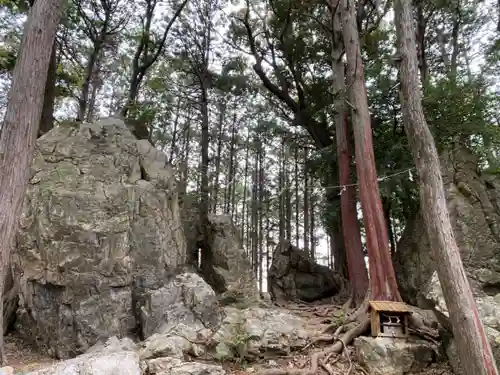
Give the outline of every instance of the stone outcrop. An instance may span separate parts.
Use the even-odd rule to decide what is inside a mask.
[[[448,207],[455,237],[459,247],[464,267],[478,305],[479,312],[491,344],[497,362],[500,366],[500,317],[497,312],[500,307],[500,178],[494,175],[478,172],[478,159],[464,149],[460,149],[456,152],[443,155],[441,159],[441,165]],[[420,212],[406,227],[393,258],[401,293],[404,299],[410,303],[425,308],[435,306],[436,310],[447,315],[447,310],[435,268],[435,263],[428,241],[422,216]],[[458,373],[458,357],[453,354],[453,342],[445,344],[451,362]]]
[[[329,268],[325,266],[317,264],[306,251],[301,250],[292,245],[289,241],[285,241],[277,246],[273,252],[272,263],[268,273],[268,288],[272,298],[278,300],[300,300],[309,302],[332,296],[339,292],[342,284],[340,278]]]
[[[223,317],[222,309],[219,306],[217,296],[213,290],[199,275],[192,273],[183,273],[178,275],[167,283],[165,286],[158,289],[150,290],[142,294],[141,300],[136,302],[140,305],[138,314],[141,322],[142,332],[142,337],[147,338],[156,333],[162,333],[169,332],[180,325],[188,326],[192,329],[214,329],[220,325]]]
[[[129,340],[119,340],[115,337],[108,340],[105,344],[99,344],[92,348],[86,353],[80,356],[42,369],[27,373],[25,375],[89,375],[112,375],[116,374],[131,375],[141,375],[141,369],[139,360],[139,356],[135,350],[135,344]]]
[[[479,316],[482,321],[495,358],[498,366],[500,363],[500,294],[493,296],[486,295],[476,296],[476,300]],[[422,290],[423,298],[435,304],[435,309],[444,316],[449,317],[449,313],[444,298],[440,282],[436,272],[434,272],[429,283]],[[466,375],[463,371],[455,344],[451,336],[449,340],[446,336],[443,341],[443,345],[447,355],[454,370],[455,375]]]
[[[165,155],[152,147],[147,140],[137,140],[121,120],[105,119],[93,124],[71,124],[55,128],[38,139],[17,240],[17,247],[12,256],[14,280],[18,282],[20,299],[19,320],[26,334],[44,346],[57,358],[66,358],[84,352],[100,339],[113,336],[123,337],[135,334],[141,328],[134,309],[135,299],[152,290],[159,290],[185,262],[186,246],[179,211],[174,175]]]
[[[259,299],[257,282],[252,270],[250,262],[243,248],[240,236],[230,217],[226,215],[219,215],[209,214],[209,237],[208,241],[213,253],[213,263],[215,274],[215,285],[211,285],[219,294],[223,294],[228,303],[244,300],[249,301],[255,301]],[[182,198],[182,203],[181,214],[187,241],[187,251],[196,253],[198,249],[198,244],[201,238],[201,230],[199,226],[199,212],[195,199],[191,196],[187,195]]]
[[[429,367],[440,359],[438,347],[430,342],[422,340],[414,339],[407,340],[386,338],[358,337],[354,343],[358,361],[371,375],[402,375],[419,372]]]
[[[447,204],[456,240],[460,250],[463,263],[475,295],[495,295],[500,293],[500,219],[500,178],[490,174],[478,172],[478,160],[464,149],[460,149],[454,153],[443,155],[441,159],[442,172],[447,199]],[[430,249],[422,216],[420,212],[407,226],[397,247],[397,251],[394,255],[394,263],[402,295],[409,303],[418,304],[417,297],[423,285],[429,283],[435,268],[435,262]]]
[[[199,324],[187,324],[181,323],[174,326],[169,330],[154,334],[142,343],[139,350],[140,358],[144,360],[161,357],[170,357],[182,359],[185,355],[220,360],[256,360],[263,356],[282,355],[287,355],[306,346],[319,332],[309,326],[307,319],[294,315],[287,311],[279,309],[268,309],[256,307],[241,309],[226,306],[223,313],[224,317],[220,325],[216,327],[206,328]]]

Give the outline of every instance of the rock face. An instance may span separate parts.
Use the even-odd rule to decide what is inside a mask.
[[[495,295],[500,293],[500,254],[498,250],[500,246],[500,178],[485,173],[479,174],[477,170],[478,160],[472,155],[463,149],[451,154],[443,155],[441,159],[442,171],[447,198],[447,204],[456,240],[461,252],[462,260],[473,289],[476,295]],[[402,295],[409,303],[418,304],[417,297],[422,286],[429,283],[435,268],[422,217],[419,213],[416,218],[408,224],[397,247],[397,251],[394,256],[394,263]]]
[[[222,311],[219,306],[216,294],[204,280],[196,274],[190,273],[182,273],[171,280],[163,287],[155,290],[151,290],[142,294],[142,301],[139,302],[140,306],[140,316],[142,331],[142,335],[145,339],[156,333],[165,333],[182,324],[191,328],[195,327],[199,329],[207,328],[214,328],[219,326],[223,317]]]
[[[500,178],[486,173],[479,173],[477,169],[478,161],[473,155],[462,149],[455,153],[443,155],[441,159],[442,172],[447,198],[447,204],[456,240],[460,250],[463,264],[477,302],[479,311],[498,365],[500,365],[500,317],[496,311],[500,311],[500,237]],[[435,268],[435,264],[428,241],[422,216],[420,214],[406,228],[393,258],[401,293],[404,299],[412,304],[427,308],[434,304],[437,310],[447,315],[447,310]],[[446,348],[451,362],[458,373],[457,357],[453,353],[453,342]]]
[[[87,353],[76,358],[56,364],[52,366],[25,374],[26,375],[110,375],[116,374],[131,375],[141,375],[141,371],[138,354],[135,351],[135,344],[129,340],[120,341],[116,338],[112,338],[103,345],[99,345],[93,348]]]
[[[185,355],[222,360],[254,360],[261,357],[275,354],[286,355],[307,345],[311,340],[313,336],[321,334],[309,326],[306,319],[296,316],[287,311],[276,309],[266,309],[255,307],[240,309],[227,306],[224,310],[224,318],[219,326],[207,328],[200,324],[189,324],[179,323],[169,330],[154,334],[140,345],[140,358],[144,360],[161,357],[169,357],[182,359]]]
[[[213,263],[216,276],[216,285],[212,285],[216,292],[225,294],[229,302],[235,302],[242,299],[254,301],[259,298],[257,283],[249,261],[241,244],[241,240],[237,229],[234,225],[229,217],[225,215],[209,215],[209,243],[214,255]],[[196,205],[194,198],[190,196],[184,196],[182,204],[182,218],[186,235],[188,252],[197,252],[199,242],[201,235],[201,231],[199,225],[199,211]]]
[[[37,146],[24,204],[16,250],[13,255],[13,272],[20,289],[20,318],[23,326],[30,329],[29,335],[48,347],[50,353],[59,358],[66,358],[84,352],[98,340],[115,335],[121,337],[135,334],[138,328],[133,299],[147,291],[161,288],[178,267],[185,263],[186,249],[172,169],[167,165],[166,156],[152,147],[147,140],[137,140],[122,122],[116,119],[106,119],[93,124],[80,124],[55,128],[37,140]]]
[[[500,293],[495,296],[491,296],[485,295],[476,297],[476,301],[478,309],[479,315],[482,321],[495,358],[498,366],[500,362]],[[437,311],[449,318],[449,313],[445,302],[441,286],[436,272],[434,272],[430,281],[422,292],[427,300],[435,303]],[[445,350],[456,375],[466,375],[463,371],[453,338],[450,340],[443,340]]]
[[[402,375],[417,372],[423,370],[435,362],[438,356],[437,347],[429,342],[421,340],[411,340],[411,341],[386,338],[358,337],[354,343],[356,349],[358,361],[371,375]]]
[[[315,263],[308,253],[295,247],[286,241],[277,245],[273,253],[272,262],[268,272],[268,288],[272,298],[279,300],[300,300],[309,302],[332,296],[340,291],[341,281],[330,268]]]

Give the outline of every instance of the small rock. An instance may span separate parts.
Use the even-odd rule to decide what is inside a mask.
[[[12,367],[8,366],[0,368],[0,375],[14,375],[14,369]]]
[[[128,351],[124,352],[112,353],[105,354],[97,353],[85,354],[75,358],[59,363],[48,368],[33,371],[23,375],[85,375],[113,375],[117,374],[124,375],[141,375],[139,363],[139,356],[133,352]]]
[[[225,375],[224,369],[219,365],[214,365],[205,363],[193,362],[185,362],[179,359],[166,357],[167,358],[158,358],[147,361],[147,373],[153,375]]]
[[[426,341],[420,340],[410,340],[385,338],[360,337],[355,339],[354,346],[356,347],[358,362],[372,375],[402,375],[419,371],[429,366],[435,360],[437,348],[432,344]]]
[[[150,337],[142,344],[142,348],[139,353],[141,360],[162,357],[184,358],[184,354],[189,353],[196,356],[201,356],[203,353],[203,348],[189,341],[197,340],[197,332],[192,326],[188,326],[181,323],[169,332],[161,334],[155,334]]]

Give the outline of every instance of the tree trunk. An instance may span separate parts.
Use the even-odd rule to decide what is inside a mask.
[[[283,243],[286,237],[285,234],[285,224],[286,220],[285,216],[285,180],[284,169],[285,165],[284,158],[284,145],[282,144],[280,149],[279,166],[279,197],[278,195],[279,203],[279,244]]]
[[[307,148],[304,148],[304,159],[303,157],[304,163],[303,171],[304,177],[304,187],[303,200],[304,204],[303,208],[304,222],[304,251],[309,252],[310,254],[309,237],[309,220],[310,216],[309,207],[309,188],[310,190],[307,165],[308,155]]]
[[[248,213],[247,215],[248,207],[247,200],[248,180],[249,158],[249,141],[247,138],[245,156],[244,180],[243,192],[242,215],[242,219],[241,236],[242,240],[246,238],[245,235],[245,225],[247,222],[246,217],[247,219]],[[248,249],[248,243],[247,245],[247,251]]]
[[[424,16],[424,9],[423,11],[424,4],[424,0],[418,0],[415,5],[416,6],[417,20],[417,36],[418,52],[420,75],[422,84],[425,85],[428,79],[428,69],[426,53],[426,45],[425,36],[427,24],[427,21]]]
[[[235,200],[236,195],[234,185],[235,187],[236,163],[235,164],[236,159],[236,121],[236,111],[235,111],[233,120],[232,125],[230,146],[229,163],[229,170],[227,186],[227,200],[225,203],[225,207],[224,214],[231,214],[231,219],[234,216]]]
[[[56,31],[63,12],[63,0],[37,0],[31,8],[25,26],[20,50],[13,73],[12,84],[9,94],[7,108],[0,143],[0,262],[1,271],[5,271],[10,259],[10,253],[18,227],[19,218],[21,214],[26,185],[30,172],[30,165],[33,157],[36,139],[42,113],[44,100],[44,94]],[[6,363],[2,333],[0,337],[0,360],[2,364]],[[0,298],[3,288],[5,275],[0,276]],[[3,306],[0,302],[0,319],[3,319]],[[1,328],[4,321],[0,321]]]
[[[174,126],[172,134],[172,138],[170,147],[170,151],[169,155],[168,162],[171,163],[173,162],[175,150],[177,149],[178,128],[179,124],[180,116],[181,102],[181,98],[179,97],[177,101],[175,113],[174,124]]]
[[[291,193],[291,185],[289,175],[289,167],[288,169],[289,161],[289,147],[285,143],[284,148],[285,152],[284,163],[284,181],[285,211],[285,215],[286,239],[292,242],[292,216]]]
[[[39,137],[51,130],[53,127],[54,121],[53,112],[54,114],[55,91],[56,81],[57,59],[57,45],[55,39],[53,44],[50,61],[47,74],[47,78],[45,86],[43,108],[38,133],[38,137]]]
[[[258,276],[258,211],[258,170],[259,152],[260,152],[257,148],[255,151],[255,155],[252,180],[252,209],[251,222],[252,228],[251,235],[252,251],[251,255],[253,271],[255,276]],[[259,144],[259,140],[255,139],[253,144]]]
[[[259,243],[259,247],[258,268],[259,291],[263,291],[263,267],[264,249],[263,251],[264,241],[263,218],[264,214],[263,210],[264,196],[264,171],[263,167],[264,153],[264,146],[261,144],[259,147],[259,163],[258,186],[259,193],[258,200],[259,204],[258,217],[259,237],[258,239]]]
[[[376,171],[369,111],[365,83],[364,73],[358,31],[356,25],[355,5],[353,0],[342,0],[341,6],[342,16],[343,35],[347,61],[349,93],[353,126],[355,142],[356,165],[359,184],[360,198],[366,233],[369,261],[371,299],[401,301],[388,244],[388,236],[380,197]]]
[[[223,126],[225,118],[226,106],[225,104],[221,104],[219,108],[219,119],[217,133],[218,140],[217,147],[217,152],[215,160],[215,170],[213,184],[213,188],[212,211],[215,215],[217,212],[217,207],[219,192],[219,182],[221,162],[222,148],[223,144],[222,140],[224,131],[224,126]]]
[[[344,63],[342,59],[343,53],[343,46],[342,21],[340,11],[333,15],[333,30],[332,69],[335,77],[332,88],[336,96],[335,105],[336,114],[335,119],[339,177],[340,185],[345,186],[341,192],[341,211],[343,232],[349,280],[351,289],[351,301],[354,306],[358,306],[363,300],[368,289],[368,276],[365,264],[359,221],[357,215],[357,200],[355,187],[352,183],[351,176],[352,149],[345,105],[345,93],[346,87],[344,82],[345,76]]]
[[[403,111],[405,129],[420,178],[420,192],[421,206],[430,244],[434,257],[445,300],[447,305],[461,363],[465,374],[484,375],[499,375],[492,353],[490,345],[486,336],[468,280],[464,270],[453,232],[448,211],[438,155],[433,137],[427,125],[423,112],[418,77],[417,55],[414,43],[414,33],[411,1],[407,0],[396,0],[395,5],[395,18],[398,50],[401,60],[400,72],[401,82],[401,100]]]
[[[93,49],[90,55],[85,72],[85,77],[80,96],[78,100],[78,108],[77,121],[84,121],[89,99],[91,80],[94,73],[95,66],[98,62],[98,61],[103,43],[102,41],[104,38],[106,31],[107,30],[103,29],[99,33],[99,35],[96,40],[93,41]]]
[[[201,193],[200,206],[200,221],[202,237],[201,252],[201,270],[205,279],[209,284],[213,285],[214,280],[212,280],[213,273],[212,262],[212,250],[209,245],[208,241],[209,233],[209,226],[208,215],[210,206],[209,201],[209,194],[210,192],[208,171],[209,165],[209,126],[208,91],[204,85],[204,83],[201,83],[201,115],[202,119],[201,126],[201,184],[200,188]]]
[[[310,221],[310,235],[311,251],[311,255],[315,260],[316,258],[316,237],[315,233],[316,225],[316,211],[315,213],[316,205],[316,196],[314,190],[312,190],[310,196],[311,194]],[[311,186],[314,187],[314,183],[311,183]]]
[[[299,165],[298,145],[294,145],[294,173],[295,207],[295,239],[296,247],[299,248],[300,230],[299,225],[300,227],[300,223],[299,202],[300,202],[299,195],[299,168],[298,163]]]

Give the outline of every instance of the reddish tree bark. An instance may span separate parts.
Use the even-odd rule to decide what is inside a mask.
[[[336,116],[335,114],[336,138],[340,185],[347,186],[341,193],[341,211],[343,234],[346,251],[348,274],[351,290],[351,304],[357,306],[364,300],[368,287],[368,276],[364,260],[359,221],[357,217],[357,200],[355,187],[352,183],[351,177],[352,147],[349,138],[349,130],[345,100],[345,71],[342,57],[344,48],[343,44],[341,12],[335,12],[332,16],[333,37],[332,42],[332,69],[334,74],[333,89],[336,96],[335,104]],[[331,8],[336,10],[338,1]]]
[[[30,171],[29,167],[32,160],[44,102],[44,93],[54,40],[57,28],[63,12],[63,0],[37,0],[31,8],[26,23],[20,50],[13,73],[12,86],[9,92],[8,103],[0,141],[0,265],[1,269],[0,280],[0,294],[3,288],[6,267],[9,262],[11,248],[18,228],[19,218],[21,214],[26,185]],[[0,362],[4,364],[5,358],[3,348],[3,331],[0,335]],[[3,313],[0,309],[0,319],[3,319]]]
[[[348,93],[355,141],[355,153],[361,205],[366,233],[369,260],[370,286],[370,299],[400,301],[401,299],[390,254],[388,235],[378,185],[373,147],[370,116],[365,84],[364,71],[356,22],[355,5],[353,0],[341,0],[341,12],[343,31],[343,36],[347,61],[347,81],[349,89]]]
[[[461,364],[465,374],[484,375],[499,375],[483,325],[479,317],[477,306],[461,261],[460,253],[454,236],[448,211],[438,155],[434,140],[425,119],[421,101],[421,93],[418,75],[418,59],[414,39],[415,34],[411,0],[395,0],[395,14],[398,50],[401,60],[400,72],[401,88],[401,99],[405,129],[420,178],[420,192],[421,206],[431,248],[433,252],[444,296],[449,312],[454,338],[456,342]]]
[[[355,186],[353,186],[350,176],[352,156],[352,148],[348,137],[349,131],[347,116],[345,114],[345,118],[340,127],[336,127],[337,141],[337,148],[339,163],[339,173],[340,185],[346,186],[341,196],[341,208],[343,227],[344,240],[346,248],[347,262],[351,292],[352,304],[356,306],[360,305],[364,298],[368,289],[368,275],[365,263],[362,243],[361,239],[360,224],[357,215],[357,200]]]

